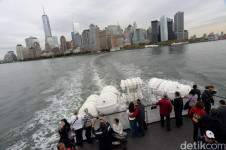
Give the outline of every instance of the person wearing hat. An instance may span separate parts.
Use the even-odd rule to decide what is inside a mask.
[[[108,122],[107,120],[106,120],[102,117],[96,117],[98,118],[94,118],[92,124],[92,132],[98,140],[99,142],[99,150],[112,150],[112,130],[111,126]],[[95,123],[97,119],[101,120],[100,127],[99,125],[99,130],[95,130]]]
[[[194,149],[203,150],[222,150],[224,149],[224,145],[222,144],[217,144],[219,143],[215,140],[215,136],[213,132],[209,130],[207,130],[204,135],[197,138],[194,144]]]

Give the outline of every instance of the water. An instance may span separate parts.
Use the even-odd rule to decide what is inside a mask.
[[[120,80],[138,76],[146,83],[142,89],[146,100],[148,99],[147,84],[151,77],[156,77],[179,81],[179,82],[191,85],[194,83],[198,84],[201,88],[206,85],[215,85],[219,95],[226,97],[226,60],[226,49],[225,51],[226,40],[222,41],[192,44],[141,49],[81,56],[17,63],[0,65],[0,147],[12,150],[21,149],[54,149],[58,140],[56,134],[60,126],[60,120],[63,118],[69,118],[72,113],[72,110],[81,106],[88,96],[95,93],[99,94],[102,88],[107,85],[112,85],[120,89]]]

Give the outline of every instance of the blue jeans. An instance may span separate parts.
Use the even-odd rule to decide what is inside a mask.
[[[137,128],[137,124],[136,120],[129,120],[130,124],[131,131],[132,133],[132,137],[135,137],[136,136]]]
[[[140,131],[142,136],[144,136],[144,121],[138,121],[139,128],[139,132]]]

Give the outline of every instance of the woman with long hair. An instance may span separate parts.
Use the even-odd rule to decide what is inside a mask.
[[[129,106],[127,110],[129,120],[132,136],[132,137],[136,137],[137,128],[137,124],[136,119],[135,117],[130,117],[131,115],[135,116],[139,113],[139,109],[135,108],[135,106],[133,102],[130,102]]]
[[[62,127],[58,132],[58,137],[60,137],[59,143],[64,143],[64,145],[68,148],[74,147],[73,146],[69,139],[68,138],[68,134],[70,130],[70,125],[67,121],[66,119],[62,119],[61,121],[61,125]]]
[[[93,141],[91,137],[91,132],[92,124],[92,120],[93,116],[89,113],[87,108],[84,109],[85,114],[83,118],[85,130],[85,135],[87,139],[87,141],[90,145]]]
[[[76,135],[76,144],[79,148],[82,147],[83,147],[83,138],[82,134],[83,130],[82,120],[83,120],[81,115],[79,115],[77,110],[75,110],[74,109],[73,114],[71,117],[71,122],[72,126],[75,131]]]

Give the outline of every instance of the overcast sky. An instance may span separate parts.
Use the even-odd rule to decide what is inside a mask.
[[[136,20],[138,27],[147,28],[150,26],[152,20],[159,20],[162,15],[165,15],[171,19],[177,11],[184,11],[185,15],[185,27],[189,32],[189,37],[195,34],[200,36],[204,33],[214,32],[219,34],[222,30],[226,32],[226,0],[0,0],[0,53],[4,50],[15,50],[16,45],[20,43],[25,47],[25,38],[32,36],[36,37],[40,40],[42,48],[44,48],[44,34],[41,16],[43,15],[42,4],[45,6],[45,11],[49,18],[52,32],[52,35],[60,37],[61,35],[65,36],[67,40],[71,40],[70,32],[72,31],[72,22],[76,22],[80,23],[80,32],[85,29],[87,29],[90,23],[98,25],[101,29],[110,24],[115,24],[119,23],[123,29],[129,24],[131,24]]]

